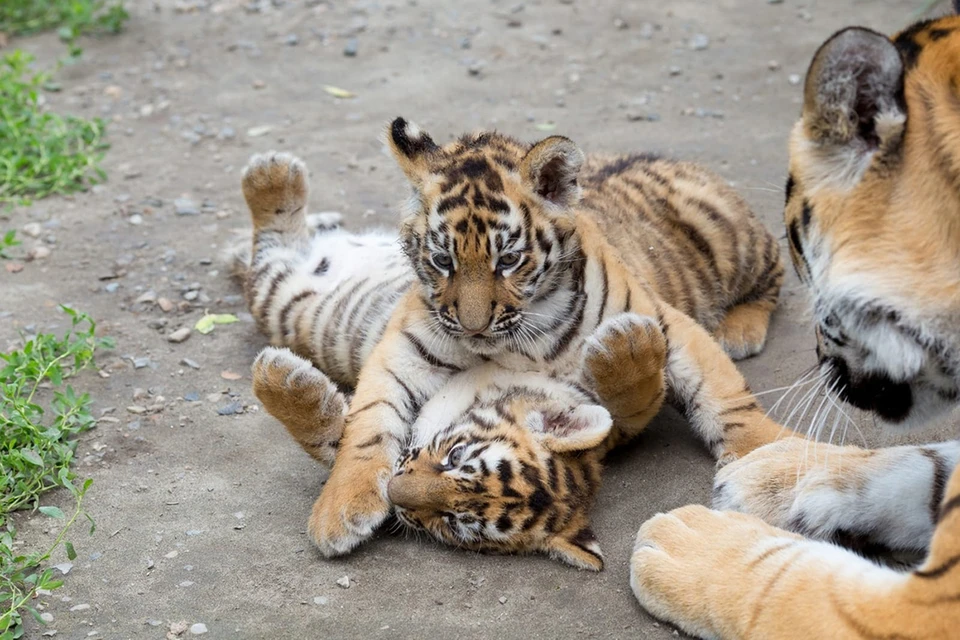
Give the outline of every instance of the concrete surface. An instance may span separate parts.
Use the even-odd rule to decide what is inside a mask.
[[[133,17],[122,36],[84,41],[84,59],[60,74],[63,92],[47,96],[54,107],[112,120],[107,185],[74,198],[52,198],[9,213],[3,229],[40,221],[56,239],[51,256],[15,274],[0,272],[0,345],[14,344],[22,328],[64,326],[53,305],[66,301],[94,315],[119,346],[98,360],[109,379],[86,373],[75,383],[92,393],[97,411],[117,408],[78,444],[78,473],[95,481],[86,506],[98,524],[96,535],[73,534],[79,557],[62,590],[42,600],[55,621],[45,629],[30,627],[29,638],[55,628],[58,638],[163,638],[173,622],[204,623],[209,638],[671,638],[674,630],[647,617],[633,599],[627,583],[629,550],[639,524],[657,512],[709,499],[713,462],[677,416],[666,413],[635,446],[613,458],[593,518],[608,564],[600,575],[578,572],[544,558],[475,556],[408,536],[384,534],[341,561],[324,561],[304,534],[306,516],[324,478],[315,464],[257,407],[249,388],[248,367],[263,341],[248,320],[172,345],[164,337],[179,326],[192,326],[205,310],[244,312],[216,257],[232,230],[246,225],[238,172],[252,152],[280,148],[305,157],[312,172],[312,210],[341,210],[352,225],[392,224],[394,204],[404,196],[401,175],[380,151],[379,127],[397,114],[415,120],[439,139],[479,127],[495,127],[530,140],[547,134],[537,126],[548,121],[589,150],[656,151],[708,164],[735,184],[772,228],[779,230],[786,162],[785,138],[800,108],[802,74],[815,47],[835,30],[855,22],[889,32],[906,25],[920,0],[770,2],[754,0],[451,2],[429,0],[350,2],[128,1]],[[804,295],[791,273],[766,352],[742,365],[755,391],[787,386],[814,361]],[[197,300],[169,313],[136,298],[150,290],[179,303],[183,286],[201,285]],[[28,549],[50,538],[48,518],[17,517]],[[50,61],[63,50],[53,34],[12,42]],[[212,205],[194,216],[176,216],[173,201],[181,197]],[[229,391],[248,406],[240,416],[219,416]],[[162,412],[137,416],[125,407],[155,404],[163,395]],[[342,101],[325,92],[324,84],[354,91],[357,98]],[[150,359],[150,365],[136,370],[125,356]],[[68,506],[66,494],[51,494],[45,502]],[[343,55],[350,38],[356,38],[356,56]],[[893,438],[869,434],[873,442],[893,444]],[[168,322],[160,332],[147,324],[160,318]],[[223,371],[242,373],[242,380],[226,380]],[[352,581],[349,590],[336,585],[344,574]],[[186,356],[200,365],[198,370],[179,363]],[[767,406],[781,394],[762,396]]]

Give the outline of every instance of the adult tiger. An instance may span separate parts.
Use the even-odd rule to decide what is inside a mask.
[[[358,382],[331,474],[310,518],[309,532],[326,555],[345,553],[369,535],[389,512],[387,486],[422,405],[458,373],[491,362],[506,370],[576,380],[583,374],[582,344],[609,320],[621,314],[642,315],[668,345],[664,370],[641,385],[622,386],[632,380],[615,364],[607,372],[621,406],[605,401],[622,433],[635,434],[654,416],[663,401],[663,373],[698,431],[718,458],[734,459],[781,433],[779,427],[763,418],[740,375],[720,346],[739,356],[756,353],[762,346],[783,273],[776,242],[729,187],[700,167],[637,155],[588,160],[569,139],[554,136],[531,146],[492,132],[463,137],[442,148],[413,125],[397,118],[388,129],[387,141],[413,187],[401,231],[402,247],[415,278],[384,243],[380,259],[371,259],[360,249],[382,241],[382,236],[340,236],[335,250],[310,235],[304,217],[307,188],[304,165],[281,153],[255,157],[242,183],[255,226],[252,259],[245,274],[251,311],[275,343],[292,347],[340,382]],[[344,285],[324,292],[322,280],[342,276]],[[378,278],[383,268],[392,277]]]
[[[842,399],[906,430],[956,407],[960,391],[960,37],[960,17],[950,16],[913,25],[892,38],[859,27],[835,33],[816,53],[806,77],[803,115],[791,134],[785,217],[794,266],[813,293],[819,363]],[[781,530],[750,515],[688,507],[649,520],[640,530],[632,563],[632,586],[641,603],[652,612],[703,638],[960,638],[960,442],[872,451],[821,445],[817,461],[804,464],[805,443],[792,439],[763,447],[719,472],[715,505],[746,511],[794,531]],[[905,573],[883,568],[827,542],[802,538],[796,532],[827,538],[843,533],[928,552],[919,569]]]

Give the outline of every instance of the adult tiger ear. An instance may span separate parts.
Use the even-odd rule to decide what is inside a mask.
[[[583,153],[573,141],[561,136],[551,136],[534,145],[526,154],[520,164],[520,175],[523,183],[546,202],[565,208],[575,205],[581,199],[581,190],[576,180],[585,158]]]
[[[578,451],[596,447],[608,436],[612,426],[612,418],[606,409],[598,405],[582,405],[572,408],[539,410],[530,412],[526,419],[526,425],[544,447],[556,453]]]
[[[430,171],[430,161],[441,150],[428,134],[420,129],[415,123],[407,121],[399,116],[388,125],[385,134],[386,141],[394,158],[410,182],[416,187],[420,187]]]
[[[546,542],[544,550],[553,558],[577,568],[594,571],[601,571],[604,566],[604,559],[597,539],[593,531],[586,526],[571,533],[565,532],[551,538]]]
[[[856,158],[871,152],[902,133],[906,117],[904,97],[904,65],[899,51],[887,36],[865,28],[853,27],[837,32],[818,49],[808,70],[804,88],[803,125],[806,137],[812,142],[852,153]]]

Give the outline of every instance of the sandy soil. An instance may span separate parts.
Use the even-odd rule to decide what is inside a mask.
[[[203,623],[212,638],[591,637],[671,638],[675,631],[644,614],[629,592],[627,560],[637,526],[658,511],[709,499],[713,462],[676,416],[666,413],[637,444],[611,461],[593,519],[608,562],[601,575],[577,572],[541,557],[492,557],[467,554],[416,539],[386,534],[341,561],[324,561],[305,535],[305,518],[324,478],[320,470],[257,405],[250,392],[248,366],[262,344],[217,256],[232,230],[246,225],[238,172],[252,152],[287,148],[306,159],[312,172],[312,209],[341,211],[353,225],[392,224],[394,207],[404,194],[401,176],[379,149],[380,126],[398,114],[417,121],[439,139],[479,127],[494,127],[530,140],[544,134],[548,122],[589,150],[653,150],[708,164],[737,186],[771,227],[780,231],[786,136],[800,108],[799,80],[815,47],[836,29],[855,22],[889,32],[903,27],[919,2],[751,0],[453,2],[422,0],[373,2],[133,1],[128,31],[118,37],[85,42],[83,61],[61,73],[63,92],[48,97],[58,108],[111,119],[110,182],[76,198],[53,198],[13,211],[3,229],[39,222],[42,236],[25,244],[47,243],[53,254],[13,275],[0,270],[0,346],[13,343],[23,328],[64,326],[54,307],[64,301],[93,314],[119,347],[99,360],[109,379],[90,373],[80,380],[107,419],[80,440],[78,472],[95,480],[87,506],[99,525],[95,536],[74,535],[79,557],[62,590],[43,601],[55,621],[46,629],[30,628],[30,638],[55,628],[58,638],[163,638],[173,622]],[[815,359],[803,293],[790,276],[765,354],[742,364],[754,390],[790,384]],[[240,314],[244,321],[173,345],[165,337],[178,327],[191,327],[206,309]],[[22,538],[30,547],[50,538],[49,519],[21,517]],[[63,48],[52,35],[14,42],[50,61]],[[324,90],[326,84],[356,92],[355,99],[337,99]],[[217,415],[234,400],[246,407],[240,415]],[[167,313],[150,300],[161,296],[180,306]],[[157,405],[160,411],[137,416],[126,408]],[[53,494],[46,501],[67,506],[66,496]],[[234,382],[221,376],[225,371],[244,375]],[[336,585],[346,574],[350,589]]]

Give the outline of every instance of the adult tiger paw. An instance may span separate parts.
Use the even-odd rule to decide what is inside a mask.
[[[391,474],[390,465],[382,465],[371,469],[369,464],[362,470],[351,464],[349,460],[342,461],[338,459],[320,496],[315,503],[308,524],[308,533],[324,556],[331,557],[346,554],[370,537],[390,513],[390,505],[386,498],[386,486]]]
[[[631,561],[631,588],[643,607],[654,616],[674,624],[689,634],[702,638],[749,638],[751,597],[758,597],[754,589],[758,586],[753,563],[758,557],[803,540],[800,536],[777,529],[753,517],[738,513],[714,511],[698,505],[691,505],[655,516],[642,525],[637,536]]]

